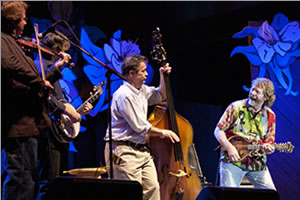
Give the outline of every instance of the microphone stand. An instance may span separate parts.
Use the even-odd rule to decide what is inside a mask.
[[[112,71],[108,70],[105,75],[107,78],[107,82],[108,100],[108,121],[109,139],[109,148],[110,166],[110,178],[113,179],[113,164],[112,147],[112,127],[111,120],[112,122],[111,115],[111,79]]]
[[[101,65],[107,70],[106,75],[107,81],[108,99],[109,97],[108,106],[108,120],[109,138],[109,148],[110,166],[110,179],[113,179],[113,165],[112,146],[112,136],[111,117],[111,75],[114,74],[121,78],[121,79],[126,80],[126,78],[117,71],[104,63],[96,58],[88,52],[80,47],[80,46],[76,44],[63,35],[59,34],[59,32],[54,31],[55,33],[59,35],[64,39],[71,43],[71,44],[79,49],[87,55],[93,59]]]

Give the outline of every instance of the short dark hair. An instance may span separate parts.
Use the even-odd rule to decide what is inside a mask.
[[[11,34],[18,24],[22,18],[23,10],[25,10],[26,11],[28,7],[27,3],[26,3],[22,1],[5,1],[1,3],[1,15],[2,25],[1,27],[3,32],[5,32]]]
[[[55,33],[51,32],[47,34],[46,35],[41,41],[41,45],[42,44],[51,49],[57,52],[61,51],[65,52],[69,50],[70,46],[70,42],[63,38],[66,36],[62,33],[56,30]]]
[[[124,76],[128,75],[131,70],[138,71],[139,65],[142,62],[147,63],[148,61],[148,59],[144,56],[138,54],[134,54],[130,56],[125,58],[121,66],[122,72],[122,73]]]

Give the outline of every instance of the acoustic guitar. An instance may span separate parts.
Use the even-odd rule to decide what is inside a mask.
[[[238,161],[242,161],[245,159],[249,156],[250,157],[258,156],[262,156],[263,151],[259,151],[263,149],[263,146],[259,144],[259,143],[257,140],[253,139],[249,139],[241,136],[235,135],[228,139],[232,145],[236,148],[241,159]],[[277,143],[273,144],[276,150],[280,151],[278,152],[283,152],[292,153],[294,148],[290,141],[285,143]],[[227,153],[227,152],[222,146],[221,150],[224,151],[226,156],[228,156]]]

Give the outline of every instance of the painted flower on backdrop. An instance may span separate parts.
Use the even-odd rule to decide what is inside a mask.
[[[110,40],[110,44],[104,44],[104,49],[92,44],[100,39],[106,39],[107,37],[100,29],[94,26],[84,26],[84,29],[82,26],[81,36],[80,40],[86,50],[99,60],[121,73],[121,65],[124,58],[136,53],[140,54],[139,46],[135,42],[129,41],[121,40],[121,29],[115,32]],[[79,107],[83,102],[78,90],[73,82],[77,80],[76,74],[72,70],[65,68],[61,71],[64,75],[60,82],[62,88],[65,92],[68,100],[75,108]],[[100,64],[89,56],[82,52],[83,58],[89,63],[82,68],[93,85],[97,85],[107,78],[105,77],[106,69]],[[104,111],[108,108],[106,90],[106,85],[102,86],[103,93],[100,97],[97,104],[94,108],[88,115],[92,116],[96,116],[98,112]],[[47,19],[40,19],[31,17],[30,19],[33,24],[36,23],[39,25],[39,33],[44,31],[54,23]],[[123,82],[119,77],[113,74],[111,77],[112,81],[111,89],[113,94]],[[148,75],[146,82],[146,84],[151,83],[153,76],[153,70],[149,63],[147,69]],[[78,58],[77,51],[71,48],[69,52],[72,58],[72,61],[76,63]],[[81,126],[79,131],[86,131],[85,127]],[[86,116],[82,116],[84,120]]]
[[[252,45],[248,46],[237,46],[231,53],[231,57],[235,54],[240,53],[244,54],[252,64],[259,67],[259,72],[258,77],[264,77],[268,73],[272,81],[279,84],[278,86],[285,89],[285,95],[289,95],[297,96],[299,91],[292,91],[293,83],[293,79],[290,68],[295,61],[300,55],[300,32],[299,23],[296,21],[289,22],[288,18],[283,14],[279,13],[273,17],[273,21],[270,26],[267,20],[259,27],[246,27],[240,32],[233,35],[233,38],[243,38],[249,35],[253,36]]]
[[[107,58],[108,63],[112,65],[112,67],[120,73],[122,73],[121,66],[123,59],[127,56],[134,54],[140,54],[140,51],[139,46],[131,41],[126,42],[128,41],[121,40],[121,30],[118,30],[118,31],[114,33],[113,38],[110,39],[110,45],[108,44],[104,44],[104,53],[106,60]]]
[[[116,31],[113,36],[110,40],[110,44],[105,44],[103,49],[93,44],[90,39],[88,34],[84,27],[83,27],[81,31],[81,42],[88,52],[89,52],[96,58],[105,64],[109,66],[120,73],[122,73],[121,66],[124,58],[133,54],[140,54],[140,50],[138,45],[134,42],[130,41],[121,40],[121,30]],[[83,58],[89,63],[83,67],[85,73],[93,85],[97,85],[104,80],[107,81],[106,74],[107,70],[99,63],[89,56],[82,52]],[[103,92],[99,99],[97,104],[94,108],[90,113],[91,116],[95,116],[99,112],[106,110],[108,106],[106,89],[107,85],[102,86]],[[123,82],[121,78],[114,74],[111,74],[111,93],[113,94],[119,87]],[[148,64],[147,68],[148,76],[145,84],[151,83],[153,76],[153,72],[152,67]]]

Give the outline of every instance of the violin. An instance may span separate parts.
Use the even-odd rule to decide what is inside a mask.
[[[29,50],[33,49],[35,50],[38,49],[38,45],[35,43],[34,42],[23,39],[17,39],[17,43],[19,44],[21,48],[27,51],[31,51]],[[43,52],[52,56],[56,55],[57,56],[61,58],[63,58],[63,56],[62,56],[57,52],[55,50],[51,50],[48,48],[40,46],[40,50]],[[72,61],[71,63],[66,63],[66,66],[72,69],[75,65]]]

